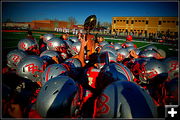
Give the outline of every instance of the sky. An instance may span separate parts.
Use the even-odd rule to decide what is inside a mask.
[[[70,1],[66,2],[58,1],[60,2],[2,2],[2,19],[3,23],[5,20],[10,19],[17,22],[30,22],[34,20],[56,19],[64,21],[67,21],[68,17],[73,17],[77,20],[77,24],[83,24],[86,18],[90,15],[96,15],[97,19],[100,23],[105,22],[112,22],[112,17],[121,16],[160,16],[173,17],[177,17],[178,15],[178,3],[176,2],[119,2],[107,2],[103,1],[97,2],[74,2]]]

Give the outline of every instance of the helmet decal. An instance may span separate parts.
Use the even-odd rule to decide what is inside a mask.
[[[33,75],[36,71],[40,72],[44,72],[43,71],[38,69],[38,66],[34,66],[34,63],[30,64],[29,64],[24,67],[28,67],[28,72],[32,72]]]

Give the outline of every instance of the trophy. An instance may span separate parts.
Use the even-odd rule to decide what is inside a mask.
[[[86,48],[85,49],[87,53],[87,57],[89,57],[89,55],[91,55],[94,51],[94,43],[95,45],[93,38],[94,40],[94,35],[92,35],[90,34],[90,30],[94,29],[96,25],[96,15],[91,15],[87,17],[84,23],[84,29],[86,32],[85,40],[88,41],[87,44]]]

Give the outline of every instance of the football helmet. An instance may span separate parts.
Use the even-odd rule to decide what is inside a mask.
[[[118,54],[122,55],[123,59],[128,58],[129,54],[128,50],[126,48],[122,48],[118,50],[117,51],[117,56]]]
[[[74,42],[71,46],[70,51],[69,51],[73,56],[76,55],[80,52],[81,44],[80,42]]]
[[[62,74],[67,72],[69,70],[62,64],[52,64],[48,66],[44,71],[41,76],[42,78],[42,85],[44,85],[48,80],[58,76]]]
[[[176,57],[169,57],[163,60],[163,61],[165,64],[168,71],[168,80],[171,80],[177,77],[178,77],[179,73],[179,65],[178,58]]]
[[[141,80],[141,82],[147,84],[151,84],[158,83],[158,84],[163,82],[167,79],[168,75],[168,72],[166,67],[163,63],[163,62],[160,61],[155,59],[151,59],[153,60],[146,61],[142,63],[140,67],[141,71],[139,74],[139,80]]]
[[[117,43],[116,43],[113,45],[116,51],[121,48],[123,47],[119,44]]]
[[[103,52],[110,52],[116,56],[117,56],[117,52],[114,48],[110,47],[106,47],[108,46],[105,47],[105,45],[101,50],[100,53]]]
[[[151,118],[155,117],[154,118],[158,117],[157,110],[157,108],[153,101],[151,97],[143,88],[136,84],[132,82],[126,81],[115,81],[106,87],[101,94],[97,99],[95,103],[94,117],[97,118]]]
[[[158,54],[158,53],[152,50],[148,50],[146,51],[141,51],[139,54],[140,57],[142,58],[146,57],[150,57],[157,58]]]
[[[129,53],[131,50],[135,50],[136,49],[132,46],[130,46],[126,48],[128,51]]]
[[[47,50],[43,52],[40,54],[40,57],[44,60],[49,63],[57,63],[55,60],[54,62],[52,58],[55,57],[57,57],[58,62],[61,63],[63,60],[62,59],[56,51],[51,50]]]
[[[62,52],[66,52],[66,46],[63,40],[59,38],[53,37],[55,38],[50,39],[47,44],[47,50],[52,50]]]
[[[120,63],[110,63],[109,65],[105,65],[101,70],[99,74],[98,78],[96,82],[96,88],[101,90],[103,89],[109,84],[115,81],[121,80],[126,81],[133,81],[133,75],[129,69],[124,65]]]
[[[99,43],[99,46],[102,47],[106,45],[106,44],[110,44],[106,41],[103,41]]]
[[[98,56],[97,61],[97,68],[100,69],[106,64],[109,64],[111,62],[116,62],[117,56],[116,56],[111,52],[107,51],[103,51],[105,52],[101,52]]]
[[[69,35],[68,40],[74,43],[75,42],[79,42],[78,37],[76,36],[70,36]]]
[[[10,51],[7,55],[7,66],[13,69],[17,69],[17,65],[22,59],[23,58],[28,55],[27,54],[27,53],[21,50],[17,49]]]
[[[141,51],[140,49],[135,48],[134,51],[135,51],[138,56]]]
[[[127,42],[124,44],[126,48],[127,47],[133,46],[134,48],[134,44],[131,42]]]
[[[34,41],[32,39],[24,38],[26,39],[21,39],[18,43],[18,49],[24,51],[29,51],[38,50],[38,44]]]
[[[47,44],[48,44],[48,41],[53,38],[56,37],[52,34],[46,34],[44,35],[43,36],[43,42]]]
[[[64,62],[65,64],[69,66],[70,69],[79,68],[83,67],[82,66],[81,61],[79,59],[75,58],[68,58],[70,59],[66,59]]]
[[[17,74],[22,77],[25,78],[29,79],[36,82],[39,81],[41,81],[41,75],[46,66],[45,65],[43,61],[44,60],[39,57],[40,56],[35,56],[31,55],[32,56],[27,56],[22,59],[17,65]]]
[[[71,104],[75,94],[77,91],[77,86],[72,78],[71,78],[67,76],[59,76],[55,77],[46,82],[45,85],[41,88],[39,93],[38,94],[36,104],[36,109],[39,114],[44,118],[52,118],[65,117],[70,116],[70,110]]]
[[[132,36],[130,35],[129,34],[126,38],[127,41],[132,41]]]
[[[155,45],[151,45],[147,47],[146,46],[145,51],[150,50],[157,50],[157,47],[153,46]]]

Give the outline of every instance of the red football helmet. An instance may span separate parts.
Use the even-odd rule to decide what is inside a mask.
[[[132,36],[130,35],[129,34],[126,38],[127,41],[132,41]]]

